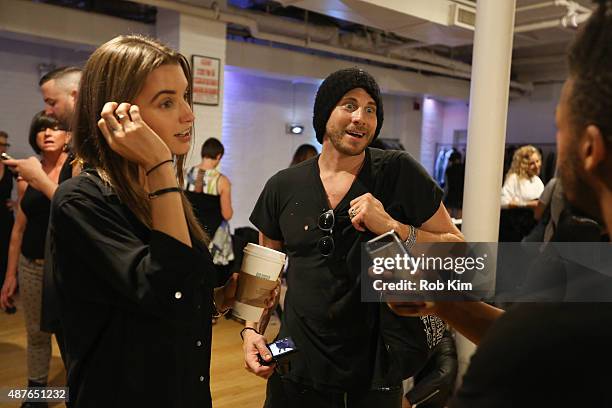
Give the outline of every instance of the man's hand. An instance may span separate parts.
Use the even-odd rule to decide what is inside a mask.
[[[281,286],[281,279],[279,278],[276,283],[276,286],[270,291],[269,296],[265,300],[265,308],[259,321],[258,327],[261,333],[265,333],[266,328],[273,313],[274,313],[275,309],[278,304],[280,298]]]
[[[266,362],[272,361],[272,357],[266,344],[266,340],[263,336],[252,330],[245,330],[244,333],[243,347],[244,355],[245,369],[255,374],[260,377],[267,379],[273,374],[274,370],[275,364],[268,366],[263,366],[259,363],[258,356],[259,353]]]
[[[385,210],[381,202],[369,192],[354,199],[350,203],[349,216],[354,227],[359,231],[364,232],[366,229],[377,235],[380,235],[393,229],[396,223],[390,215]]]

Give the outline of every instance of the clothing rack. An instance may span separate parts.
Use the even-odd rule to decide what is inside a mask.
[[[543,143],[521,142],[517,143],[514,142],[505,144],[505,152],[503,174],[505,175],[509,169],[512,161],[512,154],[516,148],[530,144],[537,148],[542,153],[542,167],[540,177],[545,185],[555,175],[556,161],[556,143]],[[434,160],[434,177],[438,182],[442,181],[441,186],[443,183],[443,176],[447,163],[438,164],[438,159],[441,151],[448,151],[454,149],[461,153],[464,161],[466,156],[467,148],[467,143],[462,142],[456,143],[437,143],[436,146]],[[442,180],[435,176],[441,176]]]

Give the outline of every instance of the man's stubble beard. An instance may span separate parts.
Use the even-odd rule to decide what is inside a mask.
[[[364,147],[357,150],[354,148],[350,148],[347,143],[343,143],[343,139],[346,132],[345,130],[333,130],[328,132],[330,141],[336,150],[341,153],[348,156],[357,156],[363,153],[363,152],[369,145],[373,138],[373,136],[367,136],[368,140]]]

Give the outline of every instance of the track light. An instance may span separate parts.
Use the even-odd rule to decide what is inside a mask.
[[[298,135],[303,133],[304,128],[305,127],[299,124],[287,124],[286,127],[286,132],[289,134]]]

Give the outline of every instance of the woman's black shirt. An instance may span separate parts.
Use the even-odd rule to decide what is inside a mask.
[[[127,407],[142,406],[185,407],[210,407],[209,372],[211,344],[211,298],[216,276],[210,255],[205,248],[192,248],[161,232],[147,229],[118,198],[115,192],[101,180],[96,172],[88,171],[61,184],[53,198],[50,223],[51,251],[53,262],[53,278],[58,289],[66,350],[67,380],[70,391],[70,407]]]

